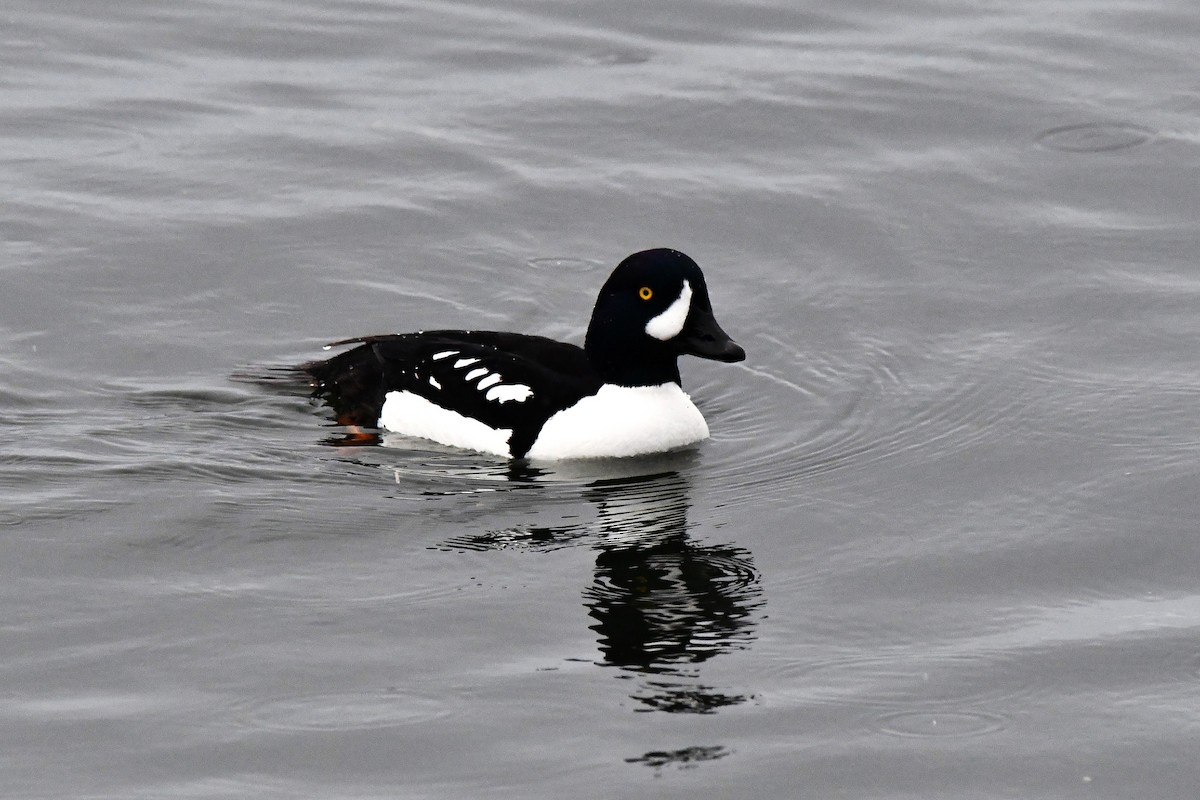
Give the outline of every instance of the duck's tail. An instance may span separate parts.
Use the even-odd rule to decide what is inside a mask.
[[[383,369],[372,344],[368,342],[323,360],[304,363],[295,369],[307,377],[312,396],[323,400],[332,409],[339,424],[364,428],[377,428],[385,394]]]

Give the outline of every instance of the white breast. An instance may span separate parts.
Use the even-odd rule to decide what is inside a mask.
[[[561,459],[635,456],[675,449],[708,438],[708,426],[697,408],[677,384],[670,382],[659,386],[645,387],[623,387],[605,384],[596,394],[584,398],[573,406],[555,414],[546,422],[528,454],[529,459]]]

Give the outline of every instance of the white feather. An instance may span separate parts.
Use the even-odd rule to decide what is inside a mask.
[[[690,310],[690,304],[692,292],[689,282],[685,279],[678,297],[668,308],[647,322],[644,330],[648,335],[663,341],[668,341],[678,335],[682,330]]]
[[[449,445],[493,454],[505,457],[509,456],[508,442],[512,433],[512,429],[494,429],[477,420],[444,408],[408,391],[392,391],[387,394],[381,412],[379,426],[390,431],[428,439]]]
[[[677,384],[670,382],[659,386],[643,387],[623,387],[605,384],[596,394],[584,398],[573,406],[555,414],[547,421],[527,455],[531,459],[565,459],[636,456],[678,448],[708,438],[709,429],[700,412]]]
[[[528,386],[521,384],[499,384],[488,389],[485,395],[486,399],[490,401],[495,401],[502,404],[509,401],[523,402],[533,396],[532,389]]]

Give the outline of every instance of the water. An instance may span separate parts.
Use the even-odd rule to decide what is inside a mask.
[[[510,797],[1193,798],[1200,779],[1200,595],[1196,595],[1200,282],[1195,266],[1199,11],[1183,1],[700,4],[364,2],[9,2],[0,15],[0,296],[0,399],[1,794],[9,798]],[[343,336],[429,327],[494,327],[580,340],[595,290],[619,258],[645,246],[677,246],[705,267],[719,320],[750,354],[745,364],[683,363],[684,379],[715,433],[698,451],[630,464],[524,468],[402,439],[383,447],[342,447],[323,410],[263,377]]]

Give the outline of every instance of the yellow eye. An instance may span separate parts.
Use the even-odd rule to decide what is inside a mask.
[[[647,286],[644,286],[640,288],[638,293],[640,298],[644,301],[649,300],[653,296],[653,292],[651,288]]]

